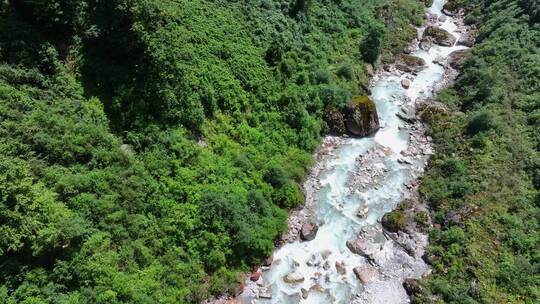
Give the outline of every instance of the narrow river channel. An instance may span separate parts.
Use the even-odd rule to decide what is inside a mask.
[[[445,68],[433,61],[447,58],[450,53],[466,47],[456,45],[449,47],[434,45],[428,50],[414,50],[411,55],[425,59],[426,65],[422,70],[416,73],[379,72],[371,84],[371,98],[376,104],[382,128],[373,136],[365,138],[342,138],[338,146],[323,160],[321,173],[310,178],[317,179],[317,185],[313,195],[317,197],[312,220],[320,226],[315,238],[310,241],[297,241],[283,245],[274,252],[273,263],[264,271],[259,283],[247,282],[251,289],[260,288],[255,292],[246,292],[239,299],[244,303],[407,303],[409,300],[400,284],[405,276],[419,276],[430,269],[426,265],[408,273],[403,269],[403,276],[381,275],[376,283],[379,287],[370,287],[359,280],[353,269],[359,266],[370,266],[365,257],[352,253],[346,245],[347,241],[356,238],[359,232],[367,227],[380,226],[379,222],[384,214],[392,210],[405,197],[408,190],[407,186],[422,174],[429,152],[424,151],[423,156],[410,155],[408,161],[403,161],[405,151],[412,149],[411,126],[395,115],[406,105],[414,108],[415,101],[432,97],[434,88],[444,79]],[[453,17],[442,17],[438,22],[438,26],[451,33],[459,40],[460,32]],[[435,0],[432,6],[426,10],[428,14],[440,16],[445,0]],[[288,283],[283,278],[291,273],[296,274],[298,282]],[[410,87],[406,90],[402,85],[403,78],[410,80]],[[359,209],[367,213],[362,217],[358,216]],[[396,255],[389,250],[386,255]],[[429,143],[423,149],[431,149]],[[383,234],[373,234],[375,238]]]

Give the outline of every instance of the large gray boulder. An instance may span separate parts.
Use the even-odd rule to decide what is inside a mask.
[[[396,114],[397,117],[408,123],[413,123],[416,121],[416,117],[415,110],[412,106],[404,105],[406,106],[402,106],[399,112],[397,113]]]

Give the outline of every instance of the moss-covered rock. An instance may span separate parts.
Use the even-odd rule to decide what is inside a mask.
[[[426,63],[424,59],[414,56],[406,54],[402,54],[397,58],[396,68],[402,71],[407,72],[419,71],[423,68],[425,67]]]
[[[427,7],[431,7],[434,1],[435,0],[423,0],[424,5]]]
[[[366,136],[374,134],[380,127],[376,106],[374,102],[369,97],[364,95],[365,96],[354,96],[345,108],[344,114],[346,128],[349,134],[356,136]]]
[[[434,118],[438,116],[438,115],[447,114],[449,111],[447,107],[443,104],[439,102],[428,102],[426,103],[421,104],[417,107],[417,111],[422,121],[428,123],[432,123]]]
[[[381,221],[381,223],[385,229],[391,232],[403,231],[406,227],[407,223],[407,218],[404,210],[400,209],[396,209],[384,215]]]
[[[426,63],[424,59],[411,55],[403,54],[399,57],[401,61],[409,66],[422,66],[426,65]]]
[[[471,49],[465,49],[463,50],[458,50],[451,53],[448,58],[448,61],[451,67],[455,69],[460,70],[463,66],[465,61],[470,55],[472,51]]]
[[[335,134],[341,135],[346,133],[347,131],[344,118],[343,113],[334,107],[329,107],[325,109],[324,118],[325,121],[329,129],[330,133]]]
[[[441,28],[433,26],[428,26],[424,31],[422,41],[424,44],[430,41],[436,44],[443,46],[453,46],[456,41],[456,37],[455,37],[447,31]]]
[[[449,0],[444,4],[443,8],[443,12],[444,14],[449,16],[453,16],[457,13],[460,8],[464,6],[461,2],[460,4],[461,1],[453,0]]]
[[[404,288],[409,296],[411,296],[415,294],[418,294],[422,292],[422,287],[421,289],[420,283],[418,279],[408,278],[404,280],[403,285]]]

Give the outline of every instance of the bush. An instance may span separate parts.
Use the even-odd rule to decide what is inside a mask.
[[[289,180],[288,174],[282,166],[277,164],[273,164],[268,167],[267,171],[264,176],[265,181],[271,185],[275,188],[280,188],[284,186]]]
[[[364,60],[369,63],[375,63],[384,46],[384,42],[387,36],[387,32],[385,28],[379,25],[373,25],[369,30],[367,35],[364,39],[361,45],[360,49]]]
[[[466,130],[467,134],[473,135],[491,130],[496,130],[499,128],[499,124],[495,115],[491,112],[487,110],[482,110],[472,116],[467,125]]]
[[[275,194],[275,200],[282,208],[286,208],[288,209],[297,207],[301,205],[304,201],[304,195],[299,185],[291,181],[281,187]]]
[[[353,68],[351,64],[345,64],[338,68],[337,73],[337,75],[344,78],[348,80],[353,80],[354,76],[354,73]]]

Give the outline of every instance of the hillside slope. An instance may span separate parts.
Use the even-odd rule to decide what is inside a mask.
[[[195,303],[222,292],[234,292],[239,283],[238,273],[268,257],[279,234],[285,229],[287,210],[304,202],[299,184],[312,161],[311,155],[327,128],[323,120],[325,108],[344,106],[352,95],[366,94],[367,76],[366,63],[389,59],[415,34],[409,25],[421,22],[422,4],[415,0],[326,0],[266,1],[149,0],[85,1],[65,0],[43,1],[11,0],[0,5],[0,303]]]
[[[427,258],[433,264],[434,272],[424,283],[426,288],[423,295],[416,295],[415,303],[431,303],[430,296],[435,295],[441,303],[536,303],[540,302],[540,116],[540,31],[538,2],[533,0],[509,0],[487,1],[450,1],[457,7],[465,4],[468,11],[466,21],[478,24],[478,42],[471,57],[467,60],[455,84],[439,96],[439,100],[450,107],[452,113],[440,114],[428,119],[437,152],[422,184],[422,193],[432,207],[432,216],[437,224],[430,237],[431,244]]]

